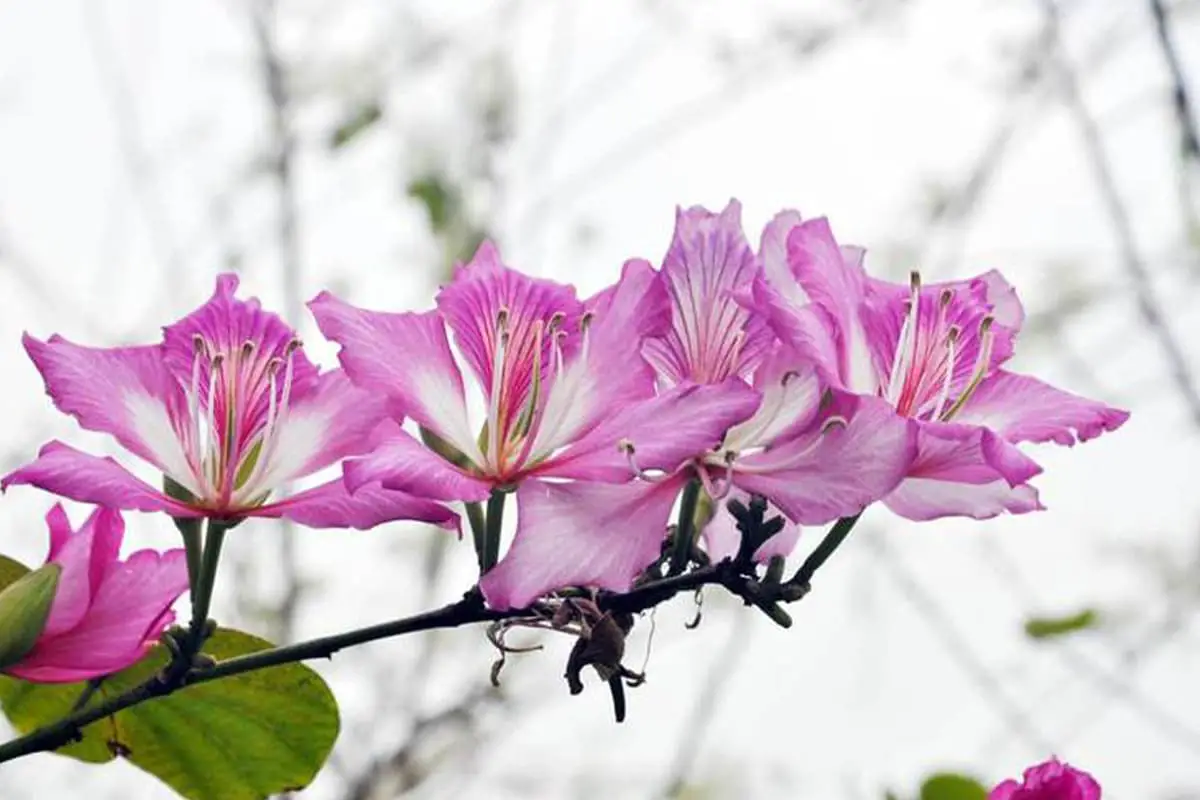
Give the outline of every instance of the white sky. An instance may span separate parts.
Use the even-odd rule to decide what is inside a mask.
[[[1156,547],[1180,569],[1195,550],[1200,450],[1153,341],[1143,328],[1071,116],[1042,89],[1014,103],[1000,89],[1040,27],[1039,3],[921,0],[884,15],[810,60],[790,60],[777,44],[785,15],[799,32],[848,16],[840,4],[659,3],[440,5],[296,0],[282,4],[281,40],[302,91],[299,185],[306,297],[328,286],[363,304],[412,309],[429,304],[437,253],[417,205],[403,198],[403,178],[431,151],[461,158],[471,145],[460,120],[482,58],[497,47],[516,69],[516,139],[501,159],[496,229],[510,264],[596,291],[633,255],[662,258],[677,205],[742,199],[750,238],[779,207],[830,216],[840,239],[870,247],[869,267],[899,275],[916,265],[942,277],[1002,268],[1035,313],[1074,290],[1099,295],[1097,304],[1017,356],[1017,367],[1134,410],[1121,432],[1074,450],[1038,448],[1045,513],[1017,518],[913,525],[876,508],[781,632],[759,617],[706,738],[695,776],[760,796],[879,798],[887,785],[905,793],[929,770],[958,767],[997,780],[1048,754],[1016,734],[877,554],[883,546],[934,601],[968,650],[1060,754],[1097,774],[1109,799],[1140,800],[1200,789],[1200,693],[1195,686],[1195,629],[1186,629],[1129,680],[1134,689],[1196,732],[1172,735],[1119,697],[1120,692],[1064,664],[1063,649],[1022,640],[1024,616],[1100,605],[1112,622],[1069,648],[1116,676],[1121,642],[1136,640],[1165,613],[1163,589],[1133,551]],[[18,342],[22,330],[95,343],[154,340],[158,328],[209,296],[212,277],[236,252],[249,291],[278,306],[283,288],[274,244],[272,192],[255,161],[269,135],[244,4],[50,1],[0,4],[0,368],[5,376],[6,462],[30,456],[46,437],[101,444],[52,411]],[[631,693],[628,723],[614,728],[602,687],[569,699],[559,677],[565,647],[510,662],[507,680],[539,702],[470,768],[484,772],[469,797],[647,796],[665,779],[681,728],[735,618],[714,594],[700,631],[684,631],[688,600],[659,615],[649,684]],[[1164,69],[1142,1],[1078,0],[1065,13],[1071,59],[1086,64],[1086,91],[1159,291],[1194,368],[1200,370],[1197,258],[1185,250]],[[301,631],[313,634],[418,609],[378,561],[404,529],[365,533],[300,532],[306,569],[323,581]],[[996,128],[1014,112],[1019,125],[1007,156],[956,252],[959,230],[928,233],[924,221],[933,188],[962,179]],[[145,799],[170,796],[126,766],[96,770],[41,756],[4,769],[4,795],[39,797],[71,785]],[[15,489],[0,502],[0,551],[31,561],[42,556],[45,495]],[[322,146],[345,98],[388,84],[385,121],[334,158]],[[359,731],[373,704],[353,658],[320,666]],[[414,75],[406,54],[425,28],[446,34],[453,56]],[[429,708],[486,677],[489,655],[430,686]],[[1192,74],[1200,74],[1200,36],[1190,3],[1177,24],[1178,47]],[[458,565],[439,602],[466,588],[472,558],[465,543],[453,553]],[[139,520],[137,542],[174,545],[172,527]],[[260,548],[268,522],[238,529],[230,547]],[[306,321],[307,349],[329,362],[331,352]],[[311,796],[336,797],[333,775],[319,778]],[[404,641],[378,646],[380,656],[407,659]],[[333,562],[355,577],[323,575]],[[641,654],[645,625],[629,651]],[[354,764],[368,753],[338,752]]]

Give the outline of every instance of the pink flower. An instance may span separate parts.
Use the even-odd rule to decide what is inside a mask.
[[[431,434],[444,443],[435,450],[401,430],[367,456],[349,460],[343,471],[352,492],[369,483],[444,501],[482,501],[494,490],[515,490],[519,516],[516,536],[507,556],[480,582],[487,600],[494,607],[523,606],[543,592],[566,585],[551,573],[579,559],[593,542],[606,549],[605,559],[589,562],[574,578],[581,583],[622,591],[655,555],[664,528],[657,529],[653,552],[646,556],[637,533],[621,523],[618,486],[634,478],[626,450],[635,449],[642,468],[671,471],[697,451],[720,439],[726,428],[749,415],[758,401],[752,390],[735,381],[712,386],[684,383],[655,396],[652,370],[639,356],[640,339],[666,322],[653,311],[657,298],[653,269],[641,262],[630,262],[616,285],[585,302],[577,299],[572,287],[526,276],[505,266],[494,247],[486,242],[436,298],[437,310],[424,313],[386,313],[359,309],[324,293],[309,304],[324,335],[341,345],[340,361],[355,384],[390,398],[393,413],[413,419],[428,440]],[[478,388],[479,403],[470,403],[459,360],[464,361]],[[482,421],[471,412],[482,407]]]
[[[1042,508],[1036,490],[1027,482],[1042,469],[1014,445],[1027,441],[1070,445],[1118,428],[1129,414],[1051,387],[1039,380],[1003,370],[1023,320],[1023,311],[1014,291],[996,271],[965,281],[923,285],[915,272],[909,287],[869,278],[862,267],[863,250],[838,246],[825,219],[802,221],[796,212],[784,211],[767,228],[773,257],[765,260],[767,279],[755,283],[753,304],[766,315],[780,338],[815,362],[824,381],[864,397],[881,400],[918,425],[918,450],[905,479],[884,501],[895,513],[919,521],[953,515],[987,518],[1005,511],[1020,513]]]
[[[1021,784],[1014,780],[1007,780],[997,786],[989,793],[988,800],[1101,800],[1101,788],[1091,775],[1059,761],[1055,757],[1046,762],[1026,769]]]
[[[590,583],[619,563],[621,570],[641,569],[659,555],[663,533],[680,491],[694,475],[702,480],[711,498],[721,504],[705,535],[714,558],[735,552],[738,533],[722,501],[735,493],[762,493],[792,522],[755,554],[761,560],[789,552],[799,536],[798,524],[821,524],[856,513],[894,488],[906,470],[914,448],[912,427],[879,400],[826,391],[818,375],[798,352],[777,342],[772,332],[737,300],[761,273],[760,263],[742,235],[739,205],[734,200],[718,215],[697,207],[678,211],[675,233],[661,272],[653,273],[646,262],[630,262],[647,285],[639,311],[644,316],[642,352],[654,368],[662,390],[658,403],[697,383],[738,387],[751,398],[739,421],[724,416],[724,427],[707,427],[707,438],[677,436],[682,420],[652,417],[676,446],[671,459],[660,459],[644,439],[627,438],[618,442],[642,481],[614,486],[561,486],[548,483],[524,494],[521,509],[555,521],[541,536],[518,536],[505,563],[489,574],[482,585],[505,598],[531,599],[547,587]],[[622,548],[613,547],[611,528],[623,529]],[[622,369],[637,369],[636,358],[622,356]]]
[[[171,488],[166,493],[140,480],[112,459],[89,455],[56,441],[46,444],[32,463],[6,476],[0,485],[31,484],[65,497],[114,508],[166,512],[176,517],[285,517],[313,527],[368,527],[392,519],[418,519],[453,527],[458,520],[451,511],[431,500],[371,487],[350,497],[340,478],[286,498],[272,500],[271,495],[281,486],[372,448],[386,415],[385,401],[353,387],[340,369],[320,374],[304,355],[294,331],[277,316],[262,310],[256,300],[236,300],[237,276],[220,275],[213,298],[191,314],[165,329],[162,344],[108,349],[79,346],[55,335],[44,343],[26,334],[23,342],[56,406],[86,429],[109,433],[126,449],[162,472]]]
[[[174,620],[171,606],[188,586],[186,559],[182,548],[161,553],[151,550],[138,551],[122,562],[118,556],[124,533],[124,522],[118,511],[97,508],[78,531],[73,531],[62,505],[55,505],[46,517],[50,532],[50,547],[47,563],[59,564],[61,572],[46,624],[32,649],[17,663],[4,671],[23,680],[46,683],[60,683],[80,681],[120,671],[136,663]]]
[[[665,335],[647,340],[644,350],[662,382],[724,380],[734,376],[751,381],[761,398],[754,416],[729,430],[720,445],[698,454],[692,466],[711,496],[719,499],[730,492],[762,494],[793,523],[817,525],[857,513],[895,487],[912,460],[914,431],[878,401],[830,391],[804,351],[777,341],[763,316],[746,307],[745,300],[755,284],[764,281],[764,268],[777,259],[773,227],[765,229],[757,258],[742,233],[739,204],[732,200],[719,215],[697,207],[678,212],[675,233],[659,277],[671,302],[672,327]],[[788,554],[800,531],[790,524],[758,553],[759,559]],[[726,550],[718,541],[734,525],[722,503],[706,533],[710,548]]]

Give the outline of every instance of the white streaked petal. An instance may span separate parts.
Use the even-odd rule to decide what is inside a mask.
[[[157,399],[143,393],[132,391],[125,394],[124,403],[134,430],[142,441],[151,451],[158,464],[174,480],[194,495],[199,496],[203,494],[200,483],[189,464],[187,453],[165,405]]]

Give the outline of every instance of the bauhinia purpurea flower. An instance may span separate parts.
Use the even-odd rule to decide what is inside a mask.
[[[864,250],[838,245],[825,218],[801,221],[798,212],[784,211],[771,224],[775,252],[787,255],[770,261],[766,278],[755,283],[753,307],[767,318],[781,339],[809,358],[827,383],[866,398],[881,399],[918,426],[917,453],[902,483],[883,500],[896,514],[918,521],[958,515],[984,519],[1004,512],[1021,513],[1043,508],[1030,481],[1042,468],[1015,445],[1022,442],[1049,442],[1071,446],[1122,426],[1129,413],[1055,388],[1035,378],[1008,371],[1002,367],[1011,356],[1025,314],[1013,288],[995,270],[967,280],[924,284],[915,271],[908,286],[871,278],[863,268]]]
[[[290,496],[276,497],[279,488],[372,448],[389,422],[384,398],[355,388],[340,369],[320,373],[305,355],[295,331],[276,315],[262,309],[257,300],[237,300],[238,277],[229,273],[218,277],[213,298],[183,319],[164,328],[161,344],[98,349],[75,344],[57,335],[44,342],[26,334],[23,341],[57,409],[74,417],[84,429],[111,434],[123,448],[164,474],[163,491],[140,479],[112,458],[93,456],[56,440],[44,445],[36,460],[6,476],[0,485],[30,484],[64,497],[118,509],[164,512],[182,518],[285,517],[308,526],[366,528],[394,519],[415,519],[455,528],[458,516],[434,500],[368,485],[352,495],[339,477]]]
[[[583,302],[572,287],[527,276],[505,266],[495,248],[486,242],[436,298],[436,310],[422,313],[390,313],[359,309],[325,293],[310,304],[323,334],[341,345],[340,362],[355,384],[389,398],[394,413],[413,419],[429,446],[407,431],[399,431],[370,454],[347,461],[344,474],[352,492],[369,483],[446,501],[482,502],[495,490],[515,491],[518,513],[516,536],[504,559],[480,581],[486,600],[495,607],[521,607],[543,592],[563,586],[554,579],[564,563],[574,564],[577,583],[623,591],[650,559],[624,543],[639,538],[638,520],[623,518],[617,499],[635,473],[621,444],[634,443],[643,468],[671,471],[697,451],[720,439],[727,427],[748,416],[757,404],[756,394],[737,380],[705,386],[690,381],[656,395],[652,370],[638,355],[643,336],[667,321],[645,310],[655,297],[654,273],[645,263],[629,262],[616,285]],[[474,377],[478,391],[468,397],[460,359]],[[481,406],[482,421],[471,412]],[[661,540],[662,527],[651,534]]]
[[[57,582],[44,624],[32,645],[15,663],[4,665],[0,671],[24,680],[43,683],[77,682],[121,671],[139,661],[175,618],[171,607],[189,584],[184,550],[139,550],[123,560],[118,556],[124,534],[124,522],[118,511],[96,508],[79,529],[74,531],[62,506],[56,504],[46,517],[51,541],[46,562],[58,570]]]

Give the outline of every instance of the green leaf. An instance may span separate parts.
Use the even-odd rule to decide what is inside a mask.
[[[1035,640],[1045,640],[1063,636],[1094,627],[1100,621],[1100,615],[1095,609],[1089,608],[1070,615],[1054,617],[1031,617],[1025,622],[1024,627],[1025,632],[1028,637]]]
[[[427,212],[430,226],[433,232],[439,234],[446,232],[452,220],[458,215],[460,204],[458,192],[448,185],[444,178],[436,174],[428,174],[412,180],[406,187],[406,193],[423,204]]]
[[[919,800],[987,800],[988,790],[975,779],[963,775],[948,773],[939,773],[931,776],[925,780],[921,787]]]
[[[361,105],[352,111],[333,132],[330,136],[329,147],[334,150],[342,148],[382,118],[382,109],[377,102],[372,101]]]
[[[336,701],[316,671],[299,664],[290,664],[195,685],[125,710],[86,728],[83,740],[58,752],[84,761],[103,762],[119,755],[165,782],[184,797],[198,800],[219,797],[223,800],[249,800],[304,787],[314,778],[330,753],[340,728]],[[61,718],[82,694],[87,684],[37,685],[0,677],[0,702],[13,725],[23,733]],[[157,645],[140,663],[104,681],[88,703],[94,705],[121,694],[148,680],[168,663],[165,649]],[[269,648],[269,642],[239,631],[220,628],[203,649],[217,661]]]

